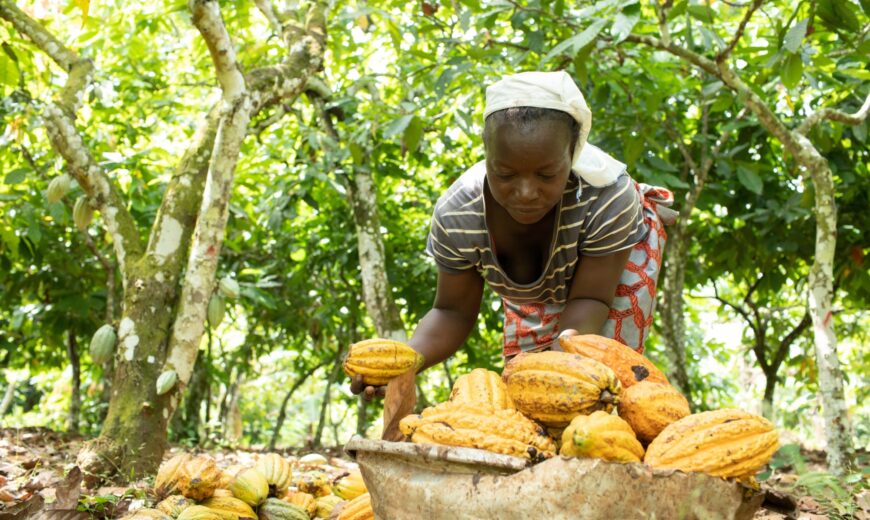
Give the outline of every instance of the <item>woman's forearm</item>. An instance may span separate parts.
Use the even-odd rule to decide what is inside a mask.
[[[421,371],[450,357],[458,350],[467,338],[476,322],[477,316],[471,317],[457,311],[436,308],[432,308],[419,323],[409,343],[411,347],[422,354],[425,359],[425,363],[421,369]]]
[[[575,330],[580,334],[600,334],[609,314],[610,307],[604,303],[600,301],[592,299],[573,299],[568,302],[560,318],[560,331],[565,331],[570,329]]]

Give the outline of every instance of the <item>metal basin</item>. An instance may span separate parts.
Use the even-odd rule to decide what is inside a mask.
[[[751,519],[763,500],[764,496],[736,483],[698,473],[686,473],[670,470],[654,470],[641,463],[621,464],[596,459],[554,458],[529,467],[526,460],[475,449],[390,442],[354,437],[344,448],[358,463],[371,496],[376,518],[381,520],[490,519],[506,520],[553,519],[625,520],[634,519],[660,519],[736,520]]]

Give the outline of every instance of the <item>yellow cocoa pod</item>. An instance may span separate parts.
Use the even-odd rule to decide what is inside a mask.
[[[198,501],[211,497],[221,478],[222,474],[213,458],[203,455],[195,457],[184,464],[180,470],[180,474],[177,485],[179,490],[184,496],[192,499]]]
[[[221,477],[219,481],[219,489],[228,489],[229,486],[238,474],[247,468],[241,465],[232,465],[222,471]]]
[[[239,499],[234,497],[215,497],[213,496],[200,504],[220,513],[226,513],[235,517],[239,520],[250,519],[256,519],[257,515],[250,505]]]
[[[566,427],[574,417],[600,410],[610,412],[617,403],[621,387],[618,379],[610,368],[594,360],[576,354],[549,351],[518,356],[509,362],[505,369],[505,375],[508,392],[518,410],[527,416],[540,422],[548,427]]]
[[[196,504],[193,500],[187,498],[182,495],[171,495],[160,502],[154,507],[175,519],[184,509]]]
[[[317,508],[317,503],[315,497],[307,493],[297,491],[295,492],[291,491],[281,499],[287,502],[298,506],[307,512],[309,516],[313,518],[316,514]]]
[[[666,426],[691,414],[686,398],[680,392],[670,385],[643,381],[621,391],[618,409],[618,413],[632,428],[641,441],[648,443],[657,437]]]
[[[651,362],[641,354],[629,347],[613,339],[597,335],[591,334],[587,335],[563,336],[559,338],[560,347],[566,352],[576,354],[593,359],[611,368],[619,379],[624,390],[639,382],[646,381],[668,384],[666,376]]]
[[[373,520],[374,516],[370,494],[366,493],[343,505],[338,515],[338,520]]]
[[[619,417],[603,411],[597,411],[587,416],[583,415],[575,417],[563,433],[560,455],[572,457],[597,458],[617,462],[640,462],[644,454],[644,450],[628,423]]]
[[[335,507],[344,502],[340,497],[333,495],[327,495],[327,496],[316,498],[316,504],[317,508],[314,517],[322,519],[328,519]]]
[[[220,488],[216,489],[212,496],[213,497],[232,497],[234,496],[231,491],[225,488],[219,487]]]
[[[418,369],[423,365],[424,357],[406,344],[393,340],[376,338],[359,342],[352,345],[344,361],[344,372],[351,377],[361,375],[364,383],[377,386],[385,385],[395,377],[413,369]]]
[[[360,471],[357,469],[338,479],[333,483],[332,490],[335,495],[345,500],[351,500],[368,491]]]
[[[481,405],[477,406],[451,402],[446,402],[426,409],[421,413],[411,438],[414,443],[444,445],[475,448],[535,460],[552,457],[555,453],[555,445],[542,428],[515,410],[497,410]]]
[[[229,518],[224,514],[201,505],[195,505],[187,508],[183,511],[176,520],[229,520]]]
[[[265,477],[256,468],[250,468],[239,473],[230,485],[229,489],[235,497],[243,501],[249,505],[255,507],[262,503],[268,497],[269,489],[269,485]]]
[[[768,462],[779,446],[778,434],[773,425],[765,418],[737,409],[724,409],[693,414],[670,424],[648,446],[644,462],[654,468],[678,469],[687,472],[700,472],[725,478],[739,478],[746,479],[756,473]]]
[[[280,496],[284,494],[292,481],[292,472],[291,467],[288,461],[276,453],[270,453],[260,458],[254,466],[266,479],[270,487],[270,496]]]
[[[477,368],[455,380],[450,397],[450,401],[472,404],[482,403],[497,409],[515,409],[514,404],[507,392],[507,388],[499,374],[489,370]]]
[[[180,453],[162,463],[159,468],[155,479],[154,490],[155,494],[161,498],[165,497],[178,491],[177,484],[178,480],[181,475],[180,469],[194,457],[186,453]]]
[[[296,477],[293,483],[297,490],[318,497],[329,495],[332,491],[329,479],[325,473],[317,471],[302,474]]]

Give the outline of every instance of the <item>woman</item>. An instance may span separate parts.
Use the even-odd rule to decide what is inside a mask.
[[[591,124],[591,114],[575,82],[564,72],[529,72],[505,77],[487,89],[484,134],[486,159],[465,172],[436,203],[426,249],[439,267],[434,305],[419,323],[409,344],[426,358],[423,370],[448,358],[458,350],[476,324],[485,284],[501,296],[505,311],[504,357],[508,358],[519,353],[558,348],[558,335],[602,333],[640,350],[652,319],[654,288],[665,236],[650,193],[667,205],[671,194],[637,185],[625,172],[625,165],[586,142]],[[415,398],[414,373],[394,379],[386,390],[384,439],[398,438],[397,422],[412,410]],[[354,381],[351,389],[371,396],[378,390]],[[614,297],[625,299],[615,310]]]

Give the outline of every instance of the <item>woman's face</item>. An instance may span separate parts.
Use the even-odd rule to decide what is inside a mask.
[[[571,132],[565,123],[557,120],[541,120],[532,128],[521,128],[509,122],[503,122],[487,130],[485,136],[487,179],[491,193],[496,202],[505,209],[516,222],[523,224],[533,224],[544,218],[561,200],[570,173],[572,154]]]

